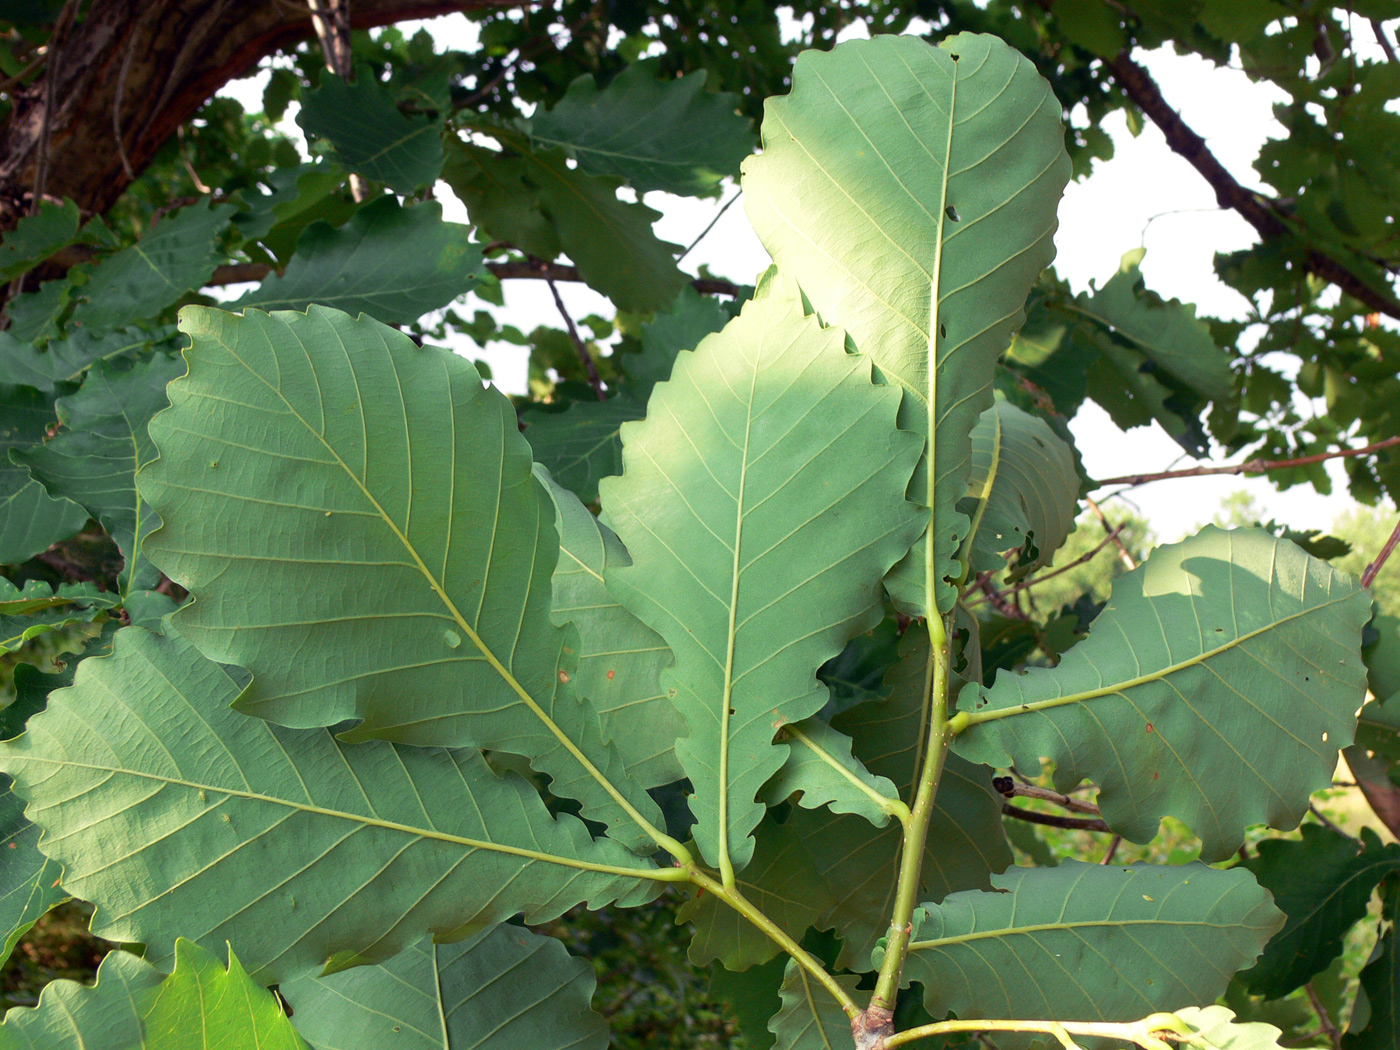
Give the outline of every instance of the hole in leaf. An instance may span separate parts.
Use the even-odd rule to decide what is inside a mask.
[[[960,222],[960,216],[955,207],[950,204],[945,208],[945,213],[950,221],[956,222]]]
[[[945,338],[947,335],[946,324],[940,323],[939,330],[940,337]]]

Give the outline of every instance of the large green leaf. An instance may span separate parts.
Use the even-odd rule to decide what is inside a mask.
[[[303,309],[314,302],[353,314],[366,313],[388,324],[409,324],[431,310],[443,307],[473,288],[482,269],[481,245],[472,242],[470,227],[442,221],[441,204],[428,202],[405,208],[390,194],[363,208],[338,229],[325,222],[314,223],[302,234],[282,276],[270,275],[262,285],[230,304],[228,308]]]
[[[28,450],[15,450],[11,460],[25,465],[52,496],[70,499],[84,507],[115,540],[126,561],[119,581],[122,591],[155,585],[155,569],[141,557],[141,543],[159,523],[149,505],[138,496],[134,479],[136,470],[154,458],[155,450],[148,435],[148,425],[153,415],[167,405],[166,385],[185,371],[182,359],[156,353],[123,369],[103,361],[92,366],[80,391],[57,401],[57,411],[64,428],[54,440]]]
[[[762,153],[744,163],[745,205],[754,228],[783,273],[796,279],[824,322],[844,327],[856,349],[871,356],[881,374],[904,391],[899,423],[931,441],[909,492],[930,511],[924,517],[931,530],[890,579],[891,591],[904,607],[918,613],[952,608],[955,590],[944,581],[959,574],[952,562],[968,522],[955,508],[968,486],[972,429],[980,413],[991,406],[994,365],[1024,316],[1023,305],[1036,277],[1052,258],[1058,199],[1070,173],[1058,100],[1030,62],[996,37],[959,34],[935,48],[912,36],[846,42],[828,52],[804,51],[795,65],[791,95],[766,101]]]
[[[1072,449],[1043,421],[1002,400],[982,414],[972,435],[972,469],[969,481],[969,498],[961,505],[972,522],[964,546],[971,573],[1004,568],[1008,551],[1022,552],[1013,565],[1022,572],[1048,564],[1074,527],[1080,483]]]
[[[604,740],[597,713],[573,688],[575,639],[550,621],[551,575],[558,553],[551,501],[531,474],[531,458],[508,398],[483,384],[469,361],[444,351],[417,347],[407,336],[375,322],[313,305],[307,314],[247,312],[243,317],[198,307],[182,312],[182,329],[192,337],[188,376],[170,386],[171,407],[150,425],[160,458],[140,472],[141,491],[165,522],[146,542],[147,555],[198,599],[177,617],[181,632],[214,659],[248,668],[255,680],[239,701],[240,710],[298,728],[361,719],[345,739],[385,738],[426,745],[477,746],[524,755],[552,778],[552,792],[583,801],[587,813],[639,846],[644,840],[626,807],[659,821],[659,812]]]
[[[29,386],[0,384],[0,564],[19,563],[78,532],[87,520],[87,512],[73,501],[51,497],[42,485],[31,478],[28,469],[10,459],[10,451],[27,449],[42,443],[50,425],[57,424],[53,397]]]
[[[89,987],[64,980],[45,987],[37,1007],[10,1010],[0,1028],[0,1050],[214,1050],[226,1047],[256,1047],[260,1050],[308,1050],[273,993],[253,982],[231,951],[227,970],[210,953],[182,938],[177,944],[174,970],[167,978],[148,963],[123,950],[110,951],[98,969],[96,983]]]
[[[657,189],[676,194],[705,195],[713,192],[722,178],[738,173],[739,161],[753,150],[755,143],[750,121],[739,112],[739,96],[703,91],[707,73],[703,70],[673,80],[660,79],[659,59],[632,62],[600,92],[593,77],[586,74],[573,81],[563,98],[548,112],[538,111],[525,125],[533,142],[542,147],[563,146],[585,171],[600,175],[616,175],[642,193]]]
[[[323,978],[303,977],[282,985],[279,991],[292,1006],[297,1030],[319,1050],[517,1050],[605,1050],[610,1040],[606,1021],[589,1007],[596,980],[589,964],[571,957],[558,941],[511,924],[499,924],[475,933],[459,943],[440,945],[425,939],[381,964],[356,968]]]
[[[679,246],[659,240],[651,228],[661,214],[639,202],[627,202],[618,198],[619,178],[592,175],[568,166],[562,148],[532,152],[521,135],[493,126],[489,132],[511,148],[510,153],[493,150],[454,139],[449,141],[449,162],[443,176],[466,205],[473,223],[493,239],[505,241],[542,260],[552,260],[562,251],[575,263],[584,282],[608,297],[621,309],[642,314],[662,309],[673,302],[687,280],[673,258]]]
[[[1287,923],[1271,941],[1257,964],[1240,976],[1250,991],[1270,999],[1282,997],[1327,968],[1342,951],[1343,940],[1351,927],[1366,915],[1373,891],[1385,876],[1400,869],[1400,845],[1383,846],[1369,829],[1363,829],[1363,847],[1359,851],[1355,839],[1318,824],[1304,824],[1301,841],[1265,840],[1248,866],[1287,916]]]
[[[1330,784],[1339,748],[1351,742],[1366,684],[1358,649],[1371,600],[1354,579],[1261,530],[1226,531],[1212,526],[1183,542],[1158,548],[1144,565],[1115,581],[1111,598],[1085,638],[1066,653],[1057,667],[999,673],[992,688],[963,691],[952,726],[960,732],[953,746],[966,757],[992,765],[1037,769],[1042,755],[1056,762],[1055,786],[1069,791],[1087,776],[1098,784],[1103,819],[1130,841],[1148,842],[1166,814],[1182,818],[1203,841],[1202,857],[1218,861],[1236,850],[1251,823],[1293,828],[1306,812],[1310,794]]]
[[[81,219],[79,208],[72,200],[65,198],[60,204],[47,200],[42,201],[37,212],[21,218],[0,241],[0,280],[10,282],[70,243],[77,237]]]
[[[871,949],[886,931],[895,893],[895,866],[903,831],[897,822],[878,829],[861,816],[799,809],[788,818],[820,871],[819,891],[830,895],[834,902],[817,922],[818,928],[834,930],[843,940],[840,966],[868,969]],[[929,828],[919,886],[921,899],[940,899],[955,891],[988,887],[991,874],[1006,869],[1014,860],[1002,830],[1001,799],[990,787],[990,771],[949,755],[946,760]],[[849,736],[870,773],[893,782],[907,802],[914,795],[914,780],[927,736],[925,677],[928,649],[927,642],[910,646],[885,678],[889,696],[863,703],[832,719],[833,728]]]
[[[92,270],[88,280],[75,294],[86,300],[76,307],[71,322],[96,334],[157,315],[188,292],[207,283],[221,257],[216,240],[237,208],[228,204],[212,205],[207,202],[185,207],[175,214],[158,221],[140,241],[102,260]]]
[[[309,137],[326,137],[334,146],[337,159],[349,169],[375,181],[386,183],[397,193],[406,195],[425,185],[431,186],[442,171],[444,157],[440,122],[426,115],[412,115],[401,112],[389,91],[375,79],[371,70],[363,68],[353,84],[331,74],[322,77],[318,88],[303,92],[297,122]]]
[[[849,1045],[852,1040],[851,1020],[831,994],[794,962],[789,962],[780,993],[782,1007],[770,1020],[769,1029],[775,1035],[774,1050],[828,1050]],[[858,997],[857,978],[849,974],[835,978],[845,991],[854,998]]]
[[[742,866],[752,853],[750,834],[765,812],[754,796],[786,758],[787,745],[772,743],[777,728],[820,711],[829,694],[814,674],[823,662],[882,617],[878,580],[918,531],[918,515],[902,496],[919,447],[915,437],[895,430],[896,392],[870,384],[869,360],[844,353],[840,331],[822,329],[792,294],[770,278],[734,322],[678,358],[671,380],[654,388],[645,421],[623,425],[625,472],[600,486],[606,515],[635,561],[608,574],[608,590],[671,645],[677,664],[663,675],[690,732],[675,748],[694,789],[695,837],[711,864]]]
[[[1185,1003],[1208,1002],[1223,992],[1235,970],[1252,962],[1284,919],[1249,873],[1240,869],[1216,870],[1199,863],[1174,866],[1106,866],[1069,860],[1054,868],[1014,869],[993,879],[994,890],[956,893],[939,904],[925,906],[928,916],[914,934],[904,976],[924,985],[926,1007],[933,1016],[1080,1020],[1129,1021]]]
[[[586,502],[593,503],[598,500],[598,484],[602,478],[622,473],[622,446],[619,432],[623,423],[644,418],[645,406],[623,393],[604,401],[578,401],[559,412],[536,411],[527,414],[525,434],[531,445],[535,459],[548,469],[557,482]]]
[[[894,812],[890,804],[899,798],[898,790],[888,778],[871,774],[853,753],[853,741],[821,718],[815,716],[784,728],[784,736],[790,743],[788,758],[763,790],[763,799],[771,804],[794,797],[801,806],[812,810],[827,805],[835,812],[859,814],[877,826],[886,824]]]
[[[591,841],[582,823],[573,817],[551,818],[533,789],[518,777],[499,778],[476,751],[405,747],[384,742],[343,745],[325,730],[292,731],[229,709],[239,689],[227,673],[177,636],[129,628],[118,632],[114,656],[81,663],[73,687],[51,693],[46,710],[30,718],[25,735],[0,746],[0,768],[12,775],[32,821],[44,830],[39,849],[64,867],[64,888],[97,906],[93,931],[114,941],[146,943],[146,957],[158,965],[170,959],[180,934],[215,949],[228,940],[258,980],[273,983],[328,965],[331,969],[386,958],[433,931],[450,941],[454,932],[523,912],[533,922],[552,918],[578,902],[645,901],[653,869],[610,840]]]
[[[552,578],[553,618],[558,625],[573,622],[581,640],[575,680],[580,693],[590,700],[601,716],[604,734],[618,748],[629,773],[647,788],[675,782],[684,776],[674,752],[675,741],[685,733],[684,722],[660,682],[661,671],[674,661],[664,640],[609,595],[604,580],[609,569],[632,563],[620,540],[569,492],[537,466],[535,470],[553,497],[561,554]]]
[[[96,362],[128,357],[160,344],[170,347],[176,334],[175,326],[159,326],[148,331],[137,328],[127,328],[96,335],[84,328],[76,328],[64,338],[46,341],[42,347],[13,340],[7,341],[4,333],[0,333],[0,369],[13,381],[48,391],[63,383],[80,381],[84,373]]]
[[[45,912],[68,897],[68,892],[59,886],[62,866],[43,855],[37,847],[40,830],[26,819],[23,813],[24,804],[5,783],[0,799],[0,964],[4,963],[19,940]]]

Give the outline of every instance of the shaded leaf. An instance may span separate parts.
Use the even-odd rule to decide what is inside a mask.
[[[961,504],[971,523],[961,556],[969,560],[969,574],[1004,568],[1008,550],[1022,552],[1012,565],[1021,573],[1049,564],[1074,527],[1080,483],[1071,447],[1044,421],[1002,400],[982,414],[972,434],[972,461],[968,499]]]
[[[399,1050],[516,1050],[605,1050],[609,1041],[607,1022],[589,1007],[596,981],[588,963],[571,957],[558,941],[511,924],[497,924],[450,945],[421,941],[378,965],[355,968],[323,978],[303,977],[282,985],[279,990],[293,1008],[297,1030],[319,1050],[379,1050],[387,1045]]]
[[[42,201],[37,212],[22,217],[0,241],[0,280],[9,281],[20,276],[76,239],[81,221],[79,207],[70,199],[64,198],[60,204],[47,200]]]
[[[1400,869],[1400,845],[1382,846],[1370,829],[1362,830],[1364,847],[1359,850],[1355,839],[1320,825],[1304,824],[1301,841],[1265,840],[1247,866],[1287,916],[1287,923],[1269,943],[1258,963],[1240,976],[1251,992],[1273,999],[1281,997],[1325,970],[1342,951],[1344,937],[1353,925],[1366,915],[1373,890],[1386,875]]]
[[[12,652],[39,635],[76,623],[91,622],[118,603],[116,596],[102,593],[93,584],[65,584],[54,590],[50,585],[39,580],[29,580],[22,590],[7,579],[0,577],[0,652]]]
[[[908,612],[948,611],[956,595],[944,578],[960,575],[952,562],[968,523],[955,507],[968,488],[972,430],[980,413],[991,406],[994,365],[1024,316],[1023,305],[1036,277],[1052,258],[1057,202],[1070,173],[1058,100],[1027,59],[995,37],[959,33],[935,48],[914,37],[885,36],[840,44],[829,52],[805,51],[795,63],[792,94],[766,101],[762,153],[745,162],[743,184],[748,218],[783,273],[796,280],[824,323],[843,326],[856,350],[870,355],[884,380],[903,389],[900,425],[930,440],[909,492],[927,510],[923,522],[933,528],[888,581],[893,595]]]
[[[586,74],[573,81],[562,99],[548,113],[538,110],[525,126],[536,147],[562,146],[583,169],[593,174],[619,176],[641,193],[658,190],[676,194],[704,196],[713,192],[722,178],[737,174],[740,160],[753,150],[755,143],[750,121],[739,112],[740,100],[736,95],[703,91],[707,75],[703,69],[680,78],[662,79],[657,58],[630,63],[600,92],[593,77]]]
[[[536,460],[548,469],[557,482],[586,502],[597,503],[599,480],[622,472],[622,445],[619,433],[622,423],[645,418],[645,406],[622,393],[605,401],[576,401],[560,412],[533,411],[525,415],[527,426],[525,432]]]
[[[95,985],[88,987],[64,980],[45,988],[37,1008],[10,1010],[0,1031],[0,1048],[29,1047],[113,1050],[187,1050],[192,1047],[255,1046],[262,1050],[310,1050],[289,1021],[275,995],[252,981],[230,950],[227,970],[210,953],[182,938],[177,942],[174,971],[168,978],[131,953],[120,950],[109,952],[98,971]]]
[[[182,311],[182,327],[192,337],[188,376],[170,386],[172,407],[150,425],[160,458],[140,472],[141,490],[165,522],[146,542],[147,555],[198,599],[176,617],[179,630],[213,659],[247,668],[254,678],[238,709],[296,728],[361,720],[343,739],[384,738],[425,745],[478,746],[525,756],[552,779],[552,792],[584,802],[585,812],[640,848],[646,839],[625,807],[659,821],[659,812],[640,786],[626,778],[618,753],[604,743],[597,712],[577,696],[572,680],[576,638],[550,622],[550,586],[558,550],[551,501],[531,474],[531,459],[508,398],[483,385],[470,362],[442,350],[416,347],[408,337],[373,321],[313,305],[307,314],[247,312],[243,317],[197,307]]]
[[[125,328],[97,335],[84,328],[75,328],[62,339],[48,340],[41,348],[32,344],[6,340],[0,332],[0,367],[9,378],[47,392],[64,383],[79,381],[90,366],[99,361],[126,357],[162,344],[172,349],[176,330],[173,326],[162,326],[153,329]]]
[[[750,834],[764,813],[756,793],[785,760],[788,746],[771,742],[779,725],[815,714],[828,698],[814,672],[854,636],[882,619],[878,579],[907,546],[919,524],[914,509],[901,498],[919,446],[913,436],[894,431],[895,391],[871,385],[868,360],[844,353],[840,333],[824,329],[772,280],[725,329],[678,358],[671,380],[653,390],[646,420],[623,426],[625,472],[600,486],[605,513],[635,561],[607,575],[608,590],[671,645],[677,663],[662,676],[690,730],[675,750],[694,787],[695,838],[711,864],[743,866],[752,852]]]
[[[28,821],[23,814],[24,804],[9,788],[8,778],[2,778],[5,788],[0,794],[0,940],[0,964],[8,959],[18,941],[45,912],[69,896],[59,885],[62,866],[43,855],[38,849],[39,829]]]
[[[991,688],[963,691],[953,723],[959,754],[991,765],[1036,768],[1042,755],[1056,762],[1055,786],[1065,792],[1087,777],[1098,784],[1103,819],[1130,841],[1147,842],[1155,836],[1162,816],[1178,816],[1202,839],[1204,859],[1221,860],[1240,846],[1246,826],[1260,822],[1287,829],[1302,820],[1311,793],[1330,784],[1339,748],[1351,742],[1364,689],[1359,633],[1369,613],[1369,597],[1352,578],[1261,530],[1224,531],[1211,525],[1183,542],[1158,548],[1144,565],[1114,581],[1112,597],[1083,640],[1069,650],[1056,668],[1033,668],[1018,676],[1002,670]],[[1200,769],[1230,770],[1229,776],[1202,778]]]
[[[323,76],[317,88],[302,92],[301,105],[296,121],[308,137],[325,137],[334,145],[336,157],[345,167],[365,177],[389,185],[395,192],[405,195],[436,181],[442,170],[444,157],[440,122],[425,115],[411,115],[401,112],[391,94],[368,69],[363,69],[352,84],[335,75]]]
[[[1361,971],[1359,983],[1369,1002],[1370,1012],[1366,1025],[1359,1032],[1349,1031],[1343,1036],[1342,1050],[1388,1050],[1400,1043],[1400,950],[1396,949],[1400,932],[1396,925],[1400,920],[1400,879],[1392,877],[1384,884],[1382,920],[1384,924],[1375,955]]]
[[[712,997],[726,1005],[749,1050],[768,1050],[774,1044],[774,1036],[767,1030],[767,1023],[781,1008],[780,989],[789,957],[780,953],[766,964],[736,973],[722,966],[712,967],[709,986]]]
[[[444,936],[523,911],[531,922],[553,918],[575,903],[647,900],[649,867],[609,840],[592,841],[577,818],[552,819],[531,787],[517,777],[498,778],[477,752],[405,747],[379,742],[342,746],[326,730],[289,731],[229,709],[239,689],[227,673],[179,637],[130,628],[119,631],[113,657],[82,662],[73,687],[55,692],[19,739],[0,745],[0,766],[15,779],[15,792],[28,802],[27,816],[45,831],[40,849],[64,866],[64,887],[97,905],[94,932],[111,940],[146,943],[146,957],[158,965],[171,959],[179,934],[216,948],[228,940],[258,980],[271,984],[326,965],[333,969],[386,958],[434,930]]]
[[[139,242],[121,250],[97,263],[78,293],[84,300],[74,310],[72,323],[96,334],[156,316],[191,290],[204,286],[222,258],[216,240],[237,208],[228,204],[212,205],[206,202],[188,206],[154,224]]]
[[[685,734],[684,722],[660,682],[661,671],[674,661],[663,639],[623,607],[607,590],[603,579],[609,570],[632,563],[620,540],[568,491],[553,481],[539,465],[535,471],[553,498],[561,555],[552,577],[552,617],[557,624],[574,623],[580,640],[576,680],[579,692],[590,700],[601,716],[604,735],[618,748],[628,772],[647,788],[675,782],[684,776],[674,752],[675,739]]]
[[[780,992],[782,1008],[769,1022],[769,1029],[775,1035],[774,1050],[827,1050],[848,1045],[852,1040],[851,1020],[830,993],[794,962],[789,962]],[[848,994],[856,996],[857,977],[849,975],[842,975],[835,978]]]
[[[361,209],[339,229],[323,221],[308,226],[281,276],[271,275],[257,288],[230,304],[228,308],[303,309],[314,302],[353,314],[366,313],[388,324],[409,324],[431,310],[441,308],[473,288],[482,269],[481,245],[472,242],[470,227],[442,221],[442,206],[433,201],[403,208],[390,194]]]
[[[513,148],[512,152],[496,151],[454,139],[449,142],[449,163],[443,175],[465,205],[474,224],[492,239],[505,241],[547,262],[563,252],[575,263],[584,282],[608,297],[622,310],[647,314],[671,304],[687,281],[673,258],[679,246],[658,240],[651,226],[661,214],[642,204],[618,199],[619,178],[595,176],[567,166],[563,150],[531,151],[525,145],[523,136],[492,126],[491,134]]]
[[[1253,961],[1284,919],[1252,877],[1242,869],[1216,870],[1199,863],[1172,866],[1087,864],[1070,860],[1054,868],[1013,869],[992,879],[994,890],[959,892],[932,906],[911,945],[904,976],[924,985],[926,1009],[934,1016],[1093,1020],[1128,1021],[1186,1002],[1209,1002],[1224,990],[1235,970]]]
[[[640,401],[645,402],[655,384],[669,379],[677,355],[682,351],[695,349],[704,337],[723,328],[738,312],[738,304],[723,302],[715,296],[701,295],[692,285],[685,285],[669,310],[658,314],[642,326],[640,354],[620,356],[619,360],[628,377],[628,387]]]
[[[99,521],[121,550],[126,561],[119,581],[122,591],[155,585],[156,569],[141,557],[141,545],[160,520],[138,495],[134,480],[136,470],[156,457],[147,426],[155,413],[167,406],[166,385],[185,371],[182,359],[157,353],[124,369],[106,362],[95,363],[78,393],[57,400],[56,407],[64,428],[53,440],[28,450],[15,450],[11,459],[26,466],[52,496],[71,499]]]
[[[87,512],[73,501],[51,497],[40,483],[32,479],[27,468],[10,460],[10,451],[27,449],[42,442],[50,425],[57,424],[53,397],[28,386],[0,384],[0,553],[0,564],[19,563],[78,532],[87,520]]]

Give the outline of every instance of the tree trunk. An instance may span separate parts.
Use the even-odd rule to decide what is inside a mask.
[[[309,10],[301,0],[93,0],[83,20],[56,35],[44,71],[28,87],[14,89],[12,110],[0,126],[0,231],[5,231],[30,210],[46,138],[48,145],[42,178],[43,196],[73,199],[85,213],[103,213],[114,203],[172,133],[226,82],[248,73],[266,55],[314,34]],[[405,20],[487,8],[523,6],[528,0],[354,0],[350,5],[351,24],[361,29]]]

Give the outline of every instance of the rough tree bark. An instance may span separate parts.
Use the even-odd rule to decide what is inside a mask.
[[[12,111],[0,127],[0,233],[29,211],[44,141],[48,142],[43,191],[47,197],[71,197],[85,212],[101,213],[111,206],[171,134],[226,82],[247,73],[266,55],[314,34],[310,11],[304,0],[93,0],[84,17],[61,34],[45,63],[45,71],[26,87],[14,89]],[[525,6],[526,0],[355,0],[350,6],[351,25],[361,29],[404,20],[486,8]],[[54,101],[46,115],[45,100]]]

